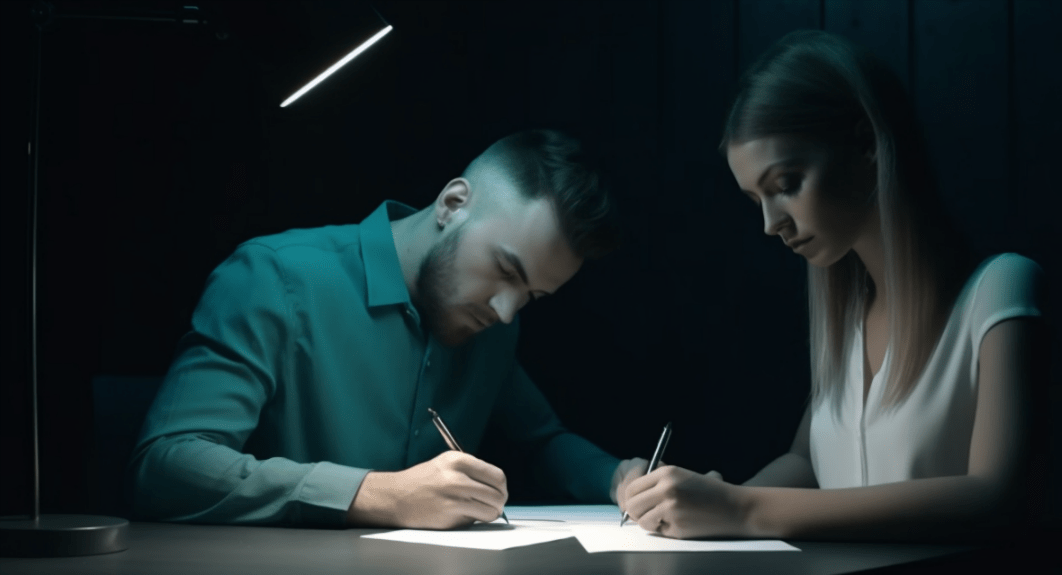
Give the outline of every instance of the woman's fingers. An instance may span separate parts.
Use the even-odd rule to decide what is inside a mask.
[[[637,520],[663,501],[665,492],[665,483],[671,468],[660,468],[656,471],[634,481],[628,490],[628,496],[626,510],[631,517]]]

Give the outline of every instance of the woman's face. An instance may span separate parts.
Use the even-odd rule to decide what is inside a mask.
[[[876,186],[876,166],[871,152],[861,151],[857,145],[823,142],[793,135],[775,135],[730,145],[727,149],[728,163],[740,187],[762,210],[765,234],[777,235],[795,252],[805,257],[813,266],[826,267],[838,261],[855,246],[871,216],[877,217],[876,200],[870,197]]]

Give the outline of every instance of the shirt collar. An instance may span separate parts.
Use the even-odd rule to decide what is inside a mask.
[[[362,221],[359,227],[361,251],[367,285],[367,306],[371,307],[400,304],[411,304],[391,230],[390,221],[411,215],[417,211],[413,207],[387,199],[375,211]]]

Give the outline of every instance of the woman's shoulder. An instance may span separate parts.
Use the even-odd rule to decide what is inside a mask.
[[[1028,316],[1040,316],[1044,291],[1044,274],[1042,269],[1034,260],[1016,253],[1003,253],[986,258],[970,276],[957,305],[979,330],[983,331],[1006,318]]]
[[[1011,289],[1032,284],[1041,283],[1043,279],[1043,270],[1034,260],[1016,253],[1004,253],[991,256],[985,259],[967,281],[967,288],[973,288],[977,291],[1001,289]]]

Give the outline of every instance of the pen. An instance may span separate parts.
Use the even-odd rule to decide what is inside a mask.
[[[437,412],[432,408],[428,408],[428,410],[431,414],[433,423],[440,433],[451,450],[457,451],[463,453],[465,452],[457,442],[455,437],[451,433]],[[508,525],[509,521],[503,510],[501,516],[506,522]]]
[[[647,468],[646,474],[651,473],[658,465],[661,459],[670,437],[672,428],[671,422],[668,422],[664,428],[662,434],[659,439],[658,443]],[[620,526],[622,527],[628,517],[626,510],[622,516]]]

